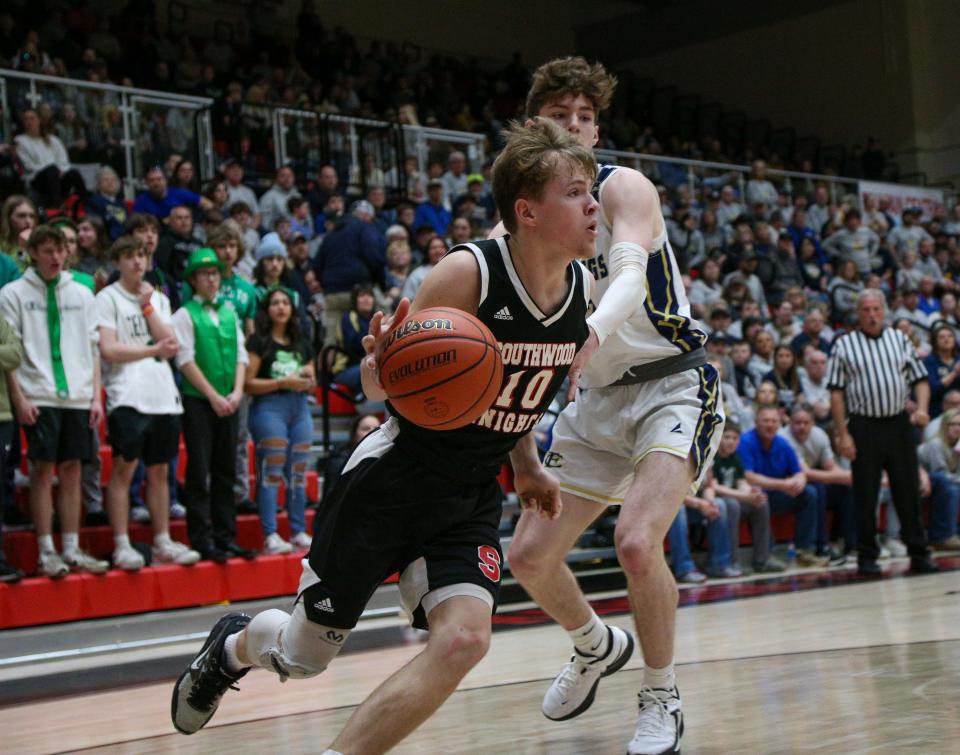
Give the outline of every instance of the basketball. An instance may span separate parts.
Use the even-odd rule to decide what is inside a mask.
[[[490,406],[501,387],[503,367],[498,344],[487,326],[474,316],[457,309],[437,307],[423,310],[408,317],[389,334],[377,356],[380,380],[392,405],[406,419],[422,427],[437,430],[451,430],[466,426],[480,417]]]

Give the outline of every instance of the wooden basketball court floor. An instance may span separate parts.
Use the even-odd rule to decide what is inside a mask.
[[[960,753],[960,571],[948,571],[937,575],[893,578],[796,591],[788,587],[757,597],[696,603],[696,592],[683,591],[688,604],[679,610],[676,660],[687,725],[682,747],[686,753],[892,752]],[[281,684],[273,674],[256,670],[241,681],[241,692],[229,692],[209,727],[188,738],[174,732],[169,719],[170,683],[154,684],[0,708],[0,753],[319,753],[328,745],[362,698],[390,672],[419,652],[419,644],[413,643],[343,656],[317,679]],[[622,753],[633,731],[636,691],[641,679],[641,661],[636,656],[624,670],[602,682],[592,710],[568,723],[553,723],[538,711],[544,690],[570,651],[566,635],[553,624],[496,631],[490,652],[439,712],[393,752],[400,753],[523,753],[552,754]],[[617,626],[630,627],[628,615],[612,616]]]

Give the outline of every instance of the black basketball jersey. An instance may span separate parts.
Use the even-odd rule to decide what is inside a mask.
[[[481,279],[480,302],[476,316],[487,325],[500,345],[504,371],[501,389],[491,408],[475,422],[463,428],[444,431],[424,429],[398,416],[400,430],[396,440],[397,448],[408,448],[423,460],[448,465],[447,471],[463,479],[482,479],[497,471],[519,439],[533,428],[549,405],[564,379],[577,352],[588,336],[586,316],[590,293],[588,275],[580,262],[571,262],[568,271],[568,292],[561,306],[552,314],[543,313],[525,289],[512,261],[509,236],[455,246],[448,253],[472,253],[479,264]]]

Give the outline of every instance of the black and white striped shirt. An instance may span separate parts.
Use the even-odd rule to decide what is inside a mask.
[[[895,416],[905,410],[911,386],[927,378],[927,372],[914,347],[902,332],[890,327],[884,327],[879,336],[872,338],[857,330],[842,336],[834,343],[829,360],[827,376],[829,389],[844,389],[848,414],[879,418]]]

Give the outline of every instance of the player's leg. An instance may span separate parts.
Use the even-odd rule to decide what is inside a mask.
[[[563,506],[559,520],[544,520],[534,512],[523,512],[507,556],[511,572],[543,609],[567,631],[574,646],[570,661],[563,666],[544,696],[542,710],[545,716],[554,720],[565,720],[585,712],[593,702],[600,679],[618,670],[630,659],[634,645],[632,636],[617,627],[605,625],[592,609],[563,559],[587,526],[603,513],[605,507],[623,501],[618,494],[625,490],[633,471],[632,460],[594,442],[596,438],[612,439],[615,445],[620,434],[621,390],[582,391],[575,402],[567,405],[554,426],[551,447],[544,460],[548,470],[556,476],[561,486]]]
[[[546,520],[534,511],[526,510],[522,513],[508,550],[508,561],[511,573],[543,610],[568,631],[583,626],[593,614],[571,570],[566,566],[564,559],[583,532],[605,510],[602,504],[565,492],[562,494],[563,506],[559,520]]]
[[[472,596],[456,596],[442,602],[429,612],[430,636],[425,650],[388,679],[370,695],[353,715],[330,748],[344,755],[373,755],[388,751],[418,727],[437,710],[454,691],[462,679],[485,655],[489,647],[491,627],[489,603]]]
[[[627,750],[631,753],[677,752],[682,731],[682,716],[673,665],[675,622],[679,590],[663,555],[663,541],[680,508],[694,476],[693,464],[688,460],[667,453],[652,452],[639,462],[635,478],[622,507],[615,534],[618,557],[627,579],[628,590],[638,637],[645,664],[643,685],[640,694],[640,717],[634,737]]]
[[[203,727],[215,712],[223,695],[255,665],[277,673],[282,679],[311,677],[321,672],[337,654],[376,588],[394,567],[400,542],[399,527],[384,530],[381,507],[390,487],[398,483],[397,467],[403,467],[403,458],[384,470],[378,466],[392,447],[392,441],[380,432],[371,434],[355,451],[339,484],[317,514],[316,536],[307,562],[303,565],[298,600],[292,614],[272,608],[252,618],[241,614],[228,614],[215,625],[202,648],[174,685],[171,710],[174,726],[183,733],[191,734]],[[404,481],[404,490],[413,487],[409,479]],[[411,478],[420,470],[407,470]],[[402,518],[407,514],[402,509],[397,515]]]
[[[663,556],[663,541],[693,483],[699,486],[719,443],[723,421],[718,373],[710,364],[640,385],[635,402],[642,417],[634,448],[638,460],[633,481],[625,495],[615,534],[618,557],[627,578],[629,596],[645,665],[643,682],[639,696],[639,717],[634,736],[628,746],[628,754],[678,752],[684,725],[673,665],[674,641],[678,588]]]

